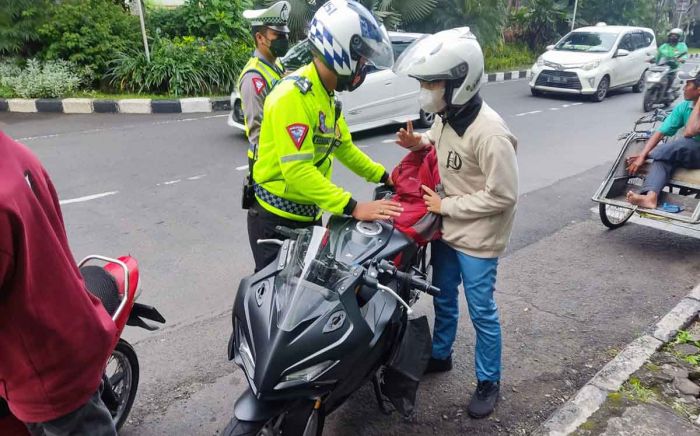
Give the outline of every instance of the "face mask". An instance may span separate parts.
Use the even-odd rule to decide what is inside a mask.
[[[419,94],[418,100],[421,107],[426,113],[438,113],[444,110],[447,105],[444,99],[445,91],[445,87],[437,89],[433,89],[421,88]]]
[[[284,56],[288,52],[289,46],[289,40],[284,37],[283,38],[279,38],[272,40],[267,39],[270,43],[269,48],[272,55],[279,58]]]

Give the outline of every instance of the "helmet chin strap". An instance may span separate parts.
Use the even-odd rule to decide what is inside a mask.
[[[362,67],[358,68],[353,75],[349,76],[337,76],[338,80],[336,89],[339,91],[346,91],[351,92],[360,87],[364,81],[366,77],[367,73],[367,66],[363,65]]]

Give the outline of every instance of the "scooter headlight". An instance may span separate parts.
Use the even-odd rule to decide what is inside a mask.
[[[303,369],[298,371],[293,372],[282,377],[281,381],[275,386],[274,390],[279,390],[310,382],[314,380],[338,363],[337,361],[328,360]]]

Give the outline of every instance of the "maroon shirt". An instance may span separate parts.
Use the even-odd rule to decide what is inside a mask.
[[[25,422],[43,422],[60,417],[82,406],[98,388],[106,362],[117,339],[116,327],[98,299],[87,292],[69,247],[57,195],[48,175],[37,158],[29,149],[13,140],[0,131],[0,396],[6,399],[13,414]]]

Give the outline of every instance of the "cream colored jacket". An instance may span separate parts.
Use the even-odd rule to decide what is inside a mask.
[[[461,138],[451,126],[438,117],[429,131],[424,133],[421,148],[431,143],[436,146],[441,180],[446,196],[442,199],[441,212],[443,219],[443,240],[452,247],[471,256],[482,258],[498,257],[505,249],[509,240],[514,220],[518,195],[518,167],[516,157],[517,140],[497,113],[484,102],[479,113]]]

